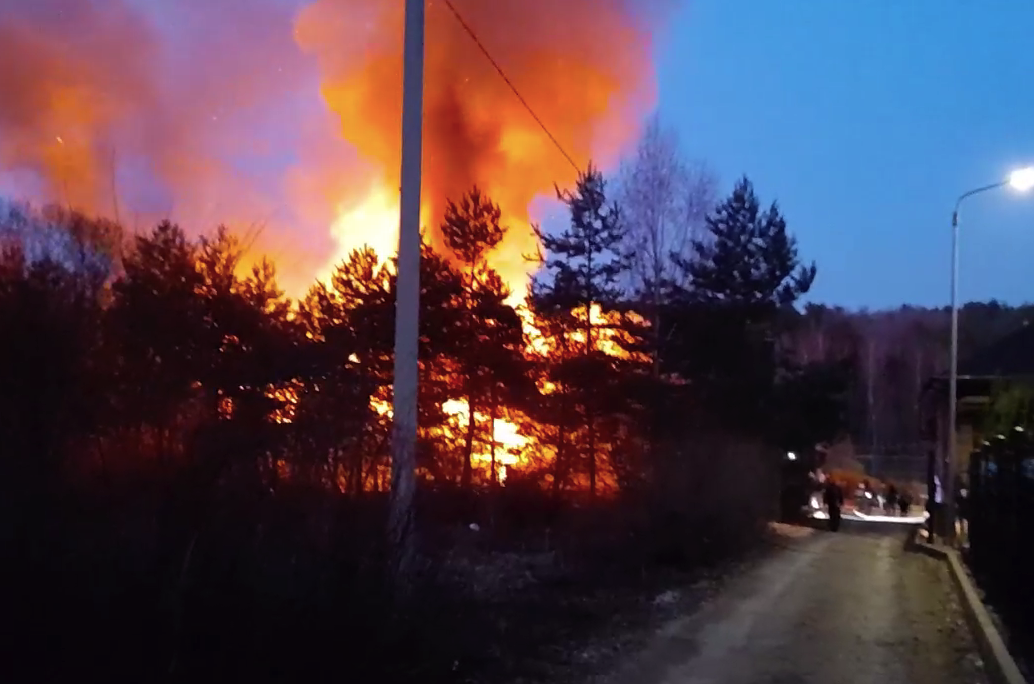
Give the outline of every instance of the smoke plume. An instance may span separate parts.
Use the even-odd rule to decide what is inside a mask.
[[[663,3],[616,0],[452,0],[455,7],[536,114],[579,166],[612,156],[636,134],[640,115],[654,104],[651,28]],[[423,195],[431,217],[431,235],[446,198],[455,198],[476,183],[500,203],[512,231],[493,257],[493,264],[515,288],[528,269],[522,256],[534,251],[536,241],[527,221],[528,205],[539,194],[552,192],[554,183],[564,186],[574,181],[577,172],[552,142],[442,0],[428,0],[425,51]],[[318,58],[323,99],[338,118],[341,133],[363,157],[373,162],[385,186],[396,188],[400,161],[401,85],[404,2],[378,0],[318,0],[301,11],[294,29],[299,46]],[[362,240],[362,226],[351,237]]]
[[[123,223],[146,230],[149,222],[168,215],[199,232],[221,223],[261,234],[256,248],[279,259],[286,285],[297,294],[327,262],[392,226],[341,222],[342,215],[376,191],[397,203],[401,108],[402,0],[187,0],[167,3],[142,0],[0,0],[0,191],[42,202],[61,202],[108,215],[118,212]],[[613,155],[636,134],[639,117],[654,102],[650,16],[665,0],[452,0],[520,92],[578,164]],[[476,182],[501,203],[513,234],[494,258],[511,282],[526,271],[521,255],[535,248],[526,215],[532,198],[572,181],[576,174],[441,1],[428,0],[426,51],[424,193],[431,215]]]

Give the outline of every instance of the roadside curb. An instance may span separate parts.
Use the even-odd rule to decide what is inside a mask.
[[[947,562],[956,587],[959,592],[967,619],[976,639],[986,666],[985,670],[996,684],[1028,684],[1008,649],[1001,634],[995,625],[957,551],[950,548],[933,545],[918,539],[918,527],[912,540],[914,547],[927,555]]]

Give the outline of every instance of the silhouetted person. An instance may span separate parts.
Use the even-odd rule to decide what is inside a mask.
[[[875,505],[875,494],[868,480],[864,480],[862,484],[862,496],[860,509],[866,514],[871,514],[873,506]]]
[[[928,519],[928,529],[929,541],[933,543],[942,516],[943,496],[943,492],[941,482],[939,476],[933,475],[931,491],[927,501]]]
[[[969,491],[964,477],[961,475],[956,478],[955,491],[956,513],[957,518],[955,528],[957,538],[964,542],[968,540],[968,524],[970,513]]]
[[[898,498],[898,505],[900,512],[901,516],[906,516],[909,510],[911,503],[910,495],[906,492],[902,492]]]
[[[894,513],[898,505],[899,494],[896,488],[892,483],[888,488],[885,503],[885,509],[887,513],[892,514]]]
[[[831,480],[828,480],[825,487],[824,496],[824,502],[827,507],[829,518],[829,529],[834,532],[838,531],[841,523],[841,510],[844,500],[843,492],[839,486]]]

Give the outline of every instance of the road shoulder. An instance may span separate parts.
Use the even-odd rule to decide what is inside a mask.
[[[946,566],[935,559],[905,551],[906,530],[864,525],[836,534],[820,532],[805,541],[791,544],[725,585],[720,595],[658,629],[649,645],[604,681],[608,684],[685,684],[691,682],[722,682],[750,684],[757,682],[838,683],[935,684],[972,684],[988,680]]]
[[[916,549],[945,563],[951,575],[972,632],[978,644],[989,675],[996,684],[1026,684],[1026,680],[1013,656],[1007,647],[1006,640],[984,602],[980,591],[957,551],[948,547],[932,544],[919,539],[917,534],[914,544]]]
[[[781,526],[772,528],[776,532],[771,552],[750,567],[733,577],[694,611],[668,621],[655,630],[647,646],[609,676],[601,679],[604,684],[650,684],[666,681],[670,673],[688,661],[701,658],[714,660],[729,656],[728,646],[743,641],[751,627],[759,609],[770,603],[800,571],[802,567],[812,562],[834,538],[829,534],[818,533],[813,529]]]

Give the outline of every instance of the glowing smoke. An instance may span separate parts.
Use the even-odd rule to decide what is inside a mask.
[[[453,0],[455,5],[518,89],[578,165],[613,155],[636,135],[639,116],[655,102],[649,10],[656,10],[660,3],[611,0]],[[535,239],[527,221],[528,205],[535,196],[572,182],[577,175],[441,0],[430,0],[427,9],[424,160],[424,198],[430,209],[432,235],[445,198],[455,198],[476,183],[500,203],[512,230],[491,261],[514,287],[529,268],[522,255],[534,252]],[[400,148],[403,1],[374,0],[318,0],[300,13],[295,32],[299,45],[319,58],[323,98],[339,118],[340,132],[376,169],[378,186],[397,188]],[[342,241],[347,249],[363,242],[370,227],[360,224]],[[362,197],[369,188],[358,186]]]
[[[301,0],[178,0],[174,4],[137,0],[0,0],[0,190],[39,201],[60,201],[110,216],[118,204],[123,222],[141,228],[167,214],[194,230],[208,230],[221,221],[240,230],[265,226],[257,248],[279,259],[290,288],[298,293],[330,258],[369,239],[370,225],[345,225],[335,247],[329,231],[340,209],[376,193],[390,205],[396,194],[399,158],[402,0],[320,0],[303,8]],[[636,134],[638,115],[653,104],[650,25],[642,11],[659,3],[610,0],[455,0],[456,4],[534,108],[578,163],[612,154]],[[425,160],[425,195],[433,210],[477,181],[501,203],[514,231],[494,260],[511,282],[526,268],[520,256],[535,247],[525,220],[531,198],[571,181],[575,174],[439,0],[428,0]]]

